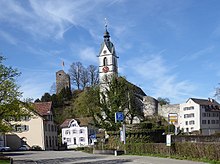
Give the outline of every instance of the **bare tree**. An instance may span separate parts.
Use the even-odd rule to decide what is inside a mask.
[[[81,62],[73,62],[71,66],[70,65],[69,73],[72,85],[74,85],[74,83],[79,91],[80,88],[80,84],[81,80],[80,80],[81,78],[83,67]]]
[[[50,93],[51,95],[56,93],[56,84],[57,83],[53,82],[50,88]]]
[[[88,70],[89,82],[90,86],[94,86],[94,85],[98,84],[98,71],[97,67],[93,65],[89,65],[87,69]]]
[[[89,78],[87,69],[84,67],[82,67],[82,70],[80,80],[83,91],[85,88],[86,87],[87,87],[89,82]]]

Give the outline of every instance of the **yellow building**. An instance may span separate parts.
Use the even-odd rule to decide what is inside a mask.
[[[39,103],[34,103],[34,110],[31,110],[32,117],[23,117],[18,120],[11,121],[12,124],[14,124],[14,132],[11,133],[6,135],[7,146],[11,147],[12,151],[17,149],[21,146],[23,145],[27,145],[30,147],[37,146],[41,148],[43,150],[51,150],[58,149],[57,138],[57,126],[54,122],[53,117],[52,106],[52,102],[37,102]]]

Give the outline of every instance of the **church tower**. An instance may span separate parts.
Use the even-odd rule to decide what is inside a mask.
[[[113,44],[110,40],[110,36],[108,31],[107,29],[107,25],[105,25],[105,32],[103,38],[104,36],[104,40],[101,46],[100,52],[98,58],[99,56],[99,75],[100,91],[103,91],[104,89],[104,88],[108,87],[107,84],[107,83],[111,78],[113,76],[118,76],[118,64],[117,60],[118,58],[116,54],[114,45]]]

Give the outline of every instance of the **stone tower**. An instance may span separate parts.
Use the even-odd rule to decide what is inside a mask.
[[[118,64],[117,60],[118,58],[116,54],[114,45],[113,44],[110,40],[110,36],[108,31],[107,28],[107,24],[105,27],[105,32],[103,38],[104,36],[104,41],[102,42],[100,52],[98,56],[99,58],[99,77],[100,89],[101,93],[104,89],[104,88],[108,87],[107,85],[107,81],[113,76],[117,76],[118,74]]]
[[[63,71],[64,70],[58,70],[60,71],[56,72],[56,94],[60,93],[63,88],[68,87],[69,87],[70,91],[71,89],[70,80],[70,76]]]

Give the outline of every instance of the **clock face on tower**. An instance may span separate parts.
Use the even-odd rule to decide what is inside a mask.
[[[106,66],[103,67],[103,72],[106,73],[109,71],[109,68]]]

